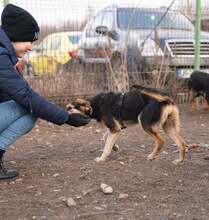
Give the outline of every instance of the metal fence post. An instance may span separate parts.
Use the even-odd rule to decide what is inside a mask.
[[[199,70],[200,66],[200,42],[201,26],[201,0],[196,0],[196,11],[195,32],[195,63],[194,68],[195,70]]]
[[[199,70],[200,68],[200,42],[201,26],[201,0],[196,0],[196,10],[195,27],[195,59],[194,70]],[[200,98],[197,98],[196,100],[196,104],[199,108],[200,104]]]

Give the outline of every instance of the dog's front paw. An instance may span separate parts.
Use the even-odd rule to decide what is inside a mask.
[[[176,165],[184,165],[184,161],[179,159],[177,159],[172,162]]]
[[[94,159],[96,161],[94,162],[100,163],[105,161],[105,159],[101,157],[98,157]]]
[[[156,155],[155,155],[151,153],[152,154],[150,154],[147,156],[147,160],[153,161],[152,160],[156,159]]]

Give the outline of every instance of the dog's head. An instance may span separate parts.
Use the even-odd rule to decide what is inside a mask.
[[[66,105],[67,110],[74,113],[77,112],[83,113],[84,114],[91,115],[93,111],[91,105],[89,101],[84,99],[75,99],[73,102]]]

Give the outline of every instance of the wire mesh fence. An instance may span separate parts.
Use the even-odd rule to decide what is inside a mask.
[[[102,1],[91,0],[87,1],[79,0],[62,0],[58,1],[50,0],[17,0],[3,1],[0,1],[1,6],[9,2],[28,10],[37,20],[41,28],[39,40],[35,43],[33,51],[25,55],[24,63],[25,65],[24,74],[34,88],[40,91],[43,95],[48,97],[85,95],[94,94],[100,91],[127,91],[131,85],[137,83],[167,88],[175,97],[179,93],[181,97],[185,92],[185,80],[193,70],[194,64],[194,53],[195,43],[194,36],[195,8],[194,1],[190,0],[181,1],[177,0],[164,0],[151,2],[147,1],[130,1],[127,3],[124,1]],[[201,33],[201,48],[200,53],[202,70],[209,72],[209,27],[209,18],[207,15],[209,11],[207,1],[203,1],[202,10],[202,28],[205,32]]]

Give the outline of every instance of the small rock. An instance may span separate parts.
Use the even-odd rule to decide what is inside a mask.
[[[75,206],[76,206],[76,203],[73,198],[69,197],[66,202],[66,203],[68,207]]]
[[[9,164],[13,165],[17,163],[15,161],[11,161],[10,160]]]
[[[85,196],[91,192],[93,190],[84,190],[83,192],[82,190],[83,196]]]
[[[101,204],[101,208],[102,207],[106,209],[108,206],[105,204]]]
[[[62,190],[60,189],[55,189],[52,191],[56,192],[60,192]]]
[[[58,198],[60,199],[59,200],[63,201],[64,203],[66,201],[66,197],[62,196]]]
[[[57,173],[52,176],[55,177],[56,177],[60,175],[60,174]]]
[[[31,185],[27,187],[25,188],[27,189],[33,189],[35,187]]]
[[[169,152],[163,151],[162,153],[167,155],[168,153]]]
[[[107,185],[108,184],[101,183],[100,187],[104,194],[109,194],[113,193],[113,188]]]
[[[19,178],[14,181],[19,182],[23,181],[23,178]]]
[[[11,181],[10,183],[9,181],[9,184],[14,185],[15,183],[15,181]]]
[[[207,144],[202,144],[201,146],[205,148],[209,148],[209,145]]]
[[[100,133],[101,132],[100,129],[96,129],[95,132],[96,133]]]
[[[43,194],[41,193],[43,192],[39,191],[34,195],[37,196],[41,196]]]
[[[103,208],[98,206],[96,206],[93,208],[100,211],[104,209]]]
[[[118,162],[122,165],[126,164],[122,161]]]
[[[148,197],[145,195],[144,194],[143,199],[146,199]]]
[[[141,148],[145,149],[146,148],[145,145],[140,145],[140,149]]]
[[[119,195],[119,199],[123,199],[128,198],[128,194],[120,193]]]

